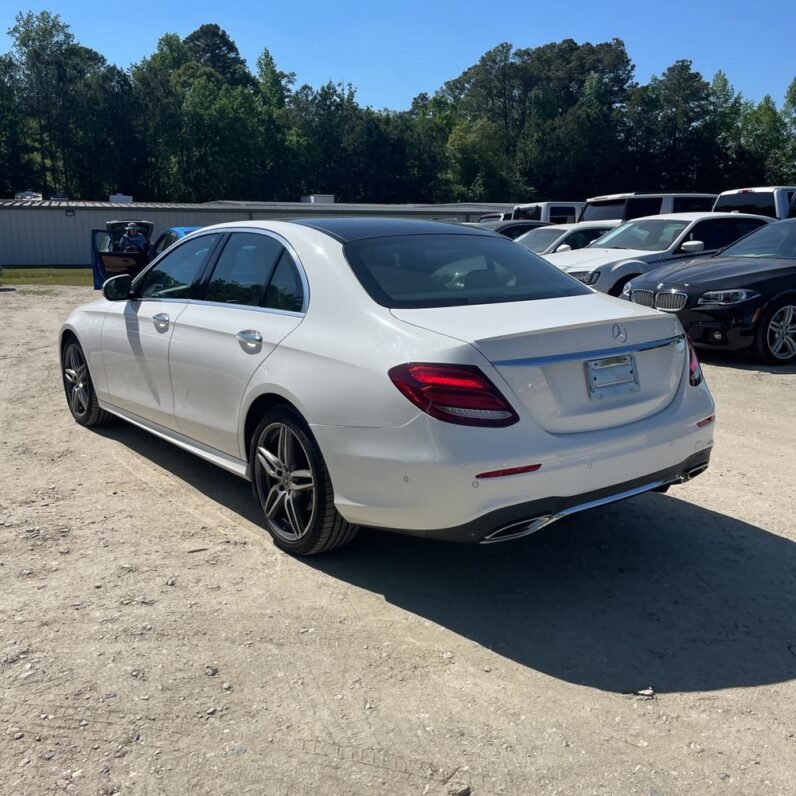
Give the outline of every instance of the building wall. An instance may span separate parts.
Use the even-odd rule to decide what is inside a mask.
[[[126,204],[88,203],[68,203],[0,202],[0,266],[91,266],[91,230],[105,228],[106,222],[112,220],[146,220],[154,223],[153,241],[164,230],[174,226],[204,226],[232,221],[275,218],[286,219],[303,216],[382,215],[468,221],[475,221],[484,210],[443,206],[306,204],[231,203],[227,206]]]

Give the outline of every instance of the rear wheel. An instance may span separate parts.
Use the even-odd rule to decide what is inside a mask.
[[[754,347],[754,352],[759,359],[772,364],[785,364],[796,360],[796,299],[788,298],[774,303],[760,318],[755,332]]]
[[[254,490],[264,514],[264,525],[279,548],[293,554],[305,556],[324,552],[348,543],[356,535],[358,528],[344,520],[334,506],[331,480],[321,453],[301,417],[289,407],[278,407],[267,412],[256,429],[252,439],[250,454],[252,465]]]
[[[68,405],[71,413],[76,422],[83,426],[90,427],[104,423],[111,419],[111,415],[100,408],[88,368],[83,350],[77,341],[73,339],[63,348],[62,357],[62,377]]]

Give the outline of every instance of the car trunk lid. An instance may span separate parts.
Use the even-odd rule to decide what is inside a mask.
[[[540,427],[551,433],[574,433],[604,429],[639,421],[665,409],[674,398],[683,375],[687,350],[677,318],[600,294],[522,302],[424,309],[393,309],[392,314],[402,321],[473,344],[497,370],[513,392],[515,397]]]

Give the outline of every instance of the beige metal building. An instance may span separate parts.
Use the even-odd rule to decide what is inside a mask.
[[[386,205],[294,202],[290,203],[221,201],[204,204],[186,204],[26,201],[0,201],[0,266],[91,266],[91,230],[105,228],[106,222],[113,220],[144,220],[154,223],[154,237],[172,226],[203,226],[230,221],[268,219],[286,219],[311,216],[367,216],[382,215],[455,221],[477,221],[480,216],[489,212],[511,210],[512,204]]]

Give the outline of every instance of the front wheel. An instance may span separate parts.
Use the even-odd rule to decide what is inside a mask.
[[[754,351],[757,357],[763,361],[772,364],[787,364],[796,359],[796,300],[790,298],[776,302],[764,312],[758,323],[755,333],[754,346]]]
[[[344,520],[334,506],[332,485],[325,463],[318,447],[300,416],[290,408],[280,407],[266,413],[254,433],[250,453],[252,465],[254,490],[263,512],[264,525],[279,548],[292,554],[304,556],[324,552],[348,543],[356,535],[358,528]]]

